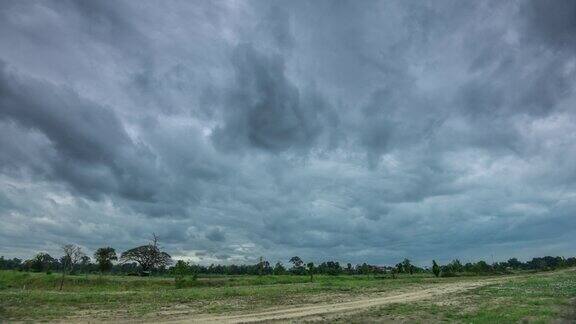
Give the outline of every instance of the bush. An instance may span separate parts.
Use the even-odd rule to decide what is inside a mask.
[[[173,268],[172,270],[174,275],[175,283],[175,285],[177,289],[185,287],[187,285],[187,281],[190,281],[190,278],[187,278],[187,275],[190,274],[190,267],[188,263],[184,261],[180,260],[179,260]],[[191,279],[191,280],[195,282],[197,277],[195,273]]]
[[[434,259],[433,262],[432,271],[435,276],[438,277],[440,273],[440,268]]]
[[[444,271],[440,273],[440,277],[455,277],[457,276],[454,272],[448,271]]]

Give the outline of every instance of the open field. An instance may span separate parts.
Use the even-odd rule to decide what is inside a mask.
[[[195,320],[204,322],[217,321],[239,322],[262,320],[295,320],[355,322],[390,321],[430,322],[446,320],[464,322],[513,322],[524,320],[544,322],[571,318],[570,306],[576,296],[576,272],[572,270],[507,276],[435,278],[426,274],[404,275],[397,279],[369,276],[316,276],[313,283],[305,276],[222,276],[199,278],[197,282],[189,281],[186,288],[176,289],[172,278],[147,278],[112,276],[69,276],[62,291],[57,291],[60,276],[6,271],[0,272],[0,318],[9,321],[27,320],[70,321],[108,320],[169,321],[175,322]]]
[[[440,294],[436,298],[404,303],[397,303],[375,308],[359,313],[331,317],[329,321],[338,323],[391,322],[419,322],[424,323],[442,321],[472,323],[516,323],[520,322],[539,323],[576,323],[576,271],[568,271],[525,276],[509,279],[499,283],[483,286],[476,289],[466,290],[451,294]]]

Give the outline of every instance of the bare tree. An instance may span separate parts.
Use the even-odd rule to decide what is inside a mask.
[[[63,288],[64,280],[67,272],[72,271],[74,267],[85,255],[82,251],[81,247],[71,244],[67,244],[62,246],[63,255],[62,260],[62,275],[60,285],[60,290],[64,289]]]
[[[151,243],[131,249],[126,251],[121,254],[121,259],[123,262],[130,261],[134,261],[140,264],[143,272],[148,272],[154,269],[161,268],[165,267],[172,263],[171,257],[168,253],[161,251],[158,242],[158,237],[153,233],[153,239]]]

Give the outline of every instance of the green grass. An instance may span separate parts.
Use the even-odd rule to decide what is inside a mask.
[[[85,291],[89,290],[106,291],[146,290],[165,289],[171,289],[175,287],[173,277],[137,277],[104,275],[106,276],[90,275],[66,275],[64,287],[66,291]],[[186,285],[197,288],[220,287],[256,286],[291,284],[305,284],[310,283],[310,278],[306,276],[294,276],[290,275],[270,276],[223,276],[200,277],[194,282],[190,277],[186,278]],[[59,287],[61,278],[60,274],[33,273],[10,271],[0,271],[0,291],[13,288],[29,290],[51,290]],[[363,284],[376,284],[381,281],[390,279],[386,277],[362,276],[343,276],[315,276],[313,282],[327,286]],[[424,282],[438,280],[428,275],[409,275],[399,277],[398,281]]]
[[[137,317],[149,315],[175,305],[184,305],[195,311],[220,313],[232,311],[253,310],[279,305],[291,305],[329,301],[331,297],[344,294],[348,296],[362,294],[387,291],[425,284],[439,283],[457,279],[450,278],[439,279],[426,275],[401,276],[397,279],[369,276],[315,276],[313,283],[305,276],[214,276],[193,281],[188,279],[188,287],[176,290],[173,278],[151,277],[147,278],[118,276],[66,276],[63,292],[58,290],[60,279],[60,274],[25,273],[10,271],[0,271],[0,318],[18,320],[57,319],[88,310],[101,317],[118,316]]]
[[[541,323],[547,323],[557,320],[576,321],[574,310],[576,303],[576,271],[566,271],[542,275],[533,275],[514,278],[505,283],[488,286],[467,292],[444,297],[440,300],[395,304],[368,311],[362,314],[340,318],[341,322],[369,322],[389,320],[393,321],[404,320],[415,322],[430,322],[445,321],[465,323],[516,323],[520,322]]]
[[[91,318],[104,319],[141,318],[158,316],[158,312],[181,310],[187,313],[224,313],[257,311],[275,306],[304,305],[315,303],[333,302],[339,299],[348,299],[354,296],[394,291],[412,291],[420,287],[459,281],[479,280],[478,277],[435,278],[426,274],[404,275],[397,278],[366,276],[315,276],[313,283],[306,276],[215,276],[200,278],[196,281],[188,280],[185,289],[175,289],[174,279],[165,277],[87,276],[66,276],[63,292],[58,290],[60,279],[59,274],[26,273],[10,271],[0,271],[0,320],[41,320],[62,319],[86,316]],[[517,277],[508,284],[477,290],[470,294],[452,296],[466,303],[446,305],[437,305],[429,303],[398,304],[365,314],[366,318],[378,318],[382,316],[410,316],[416,319],[444,319],[468,322],[478,322],[511,321],[524,318],[554,318],[572,295],[576,297],[574,273],[558,274],[550,276]],[[470,304],[481,305],[470,308]]]

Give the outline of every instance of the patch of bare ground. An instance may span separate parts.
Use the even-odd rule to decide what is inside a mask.
[[[460,282],[434,283],[424,283],[396,288],[391,291],[372,289],[361,294],[351,294],[347,292],[337,293],[291,295],[265,300],[251,296],[236,297],[213,301],[198,301],[165,305],[151,311],[139,312],[138,308],[134,309],[111,311],[100,311],[96,309],[80,312],[67,317],[67,321],[78,322],[92,322],[97,319],[105,319],[117,322],[132,322],[211,323],[220,322],[227,323],[305,321],[337,321],[346,318],[345,322],[354,322],[352,314],[357,314],[362,322],[372,322],[371,318],[365,314],[367,310],[384,309],[388,305],[416,302],[427,305],[450,306],[460,309],[465,313],[474,312],[476,305],[466,295],[461,293],[488,285],[500,283],[523,276],[513,277],[490,277]],[[372,318],[379,322],[413,322],[424,318],[399,315],[388,316],[384,313]],[[439,316],[422,314],[427,322],[434,322],[440,320]],[[549,275],[545,273],[539,275]]]
[[[562,313],[562,317],[555,321],[553,322],[556,323],[576,323],[576,298],[572,298],[574,299],[571,299],[569,304],[566,308]]]
[[[308,321],[313,320],[325,320],[339,314],[348,314],[361,311],[375,307],[397,303],[403,303],[437,298],[444,295],[457,293],[500,282],[503,279],[485,279],[475,281],[450,283],[425,287],[407,292],[395,292],[383,295],[364,296],[356,300],[325,304],[327,303],[306,306],[282,308],[253,313],[245,314],[210,316],[197,316],[192,318],[188,317],[168,319],[163,319],[163,322],[180,323],[187,323],[191,322],[200,323],[236,323],[290,321],[304,320]],[[413,319],[407,318],[393,318],[394,322],[410,321]]]
[[[175,303],[163,305],[157,305],[153,311],[140,311],[146,305],[128,305],[114,309],[100,309],[96,306],[74,312],[65,318],[64,322],[92,322],[98,320],[104,320],[129,323],[133,321],[141,322],[178,321],[184,318],[194,321],[196,317],[204,318],[210,314],[249,314],[265,310],[282,310],[289,307],[296,307],[304,305],[315,305],[336,304],[353,301],[359,301],[369,298],[376,298],[389,295],[390,292],[373,289],[367,291],[350,293],[346,292],[339,293],[335,292],[315,294],[307,294],[285,295],[280,298],[272,297],[266,300],[252,296],[235,297],[218,300],[197,300],[189,302]],[[402,293],[419,290],[431,286],[431,284],[418,284],[405,287],[394,288],[394,293]]]

